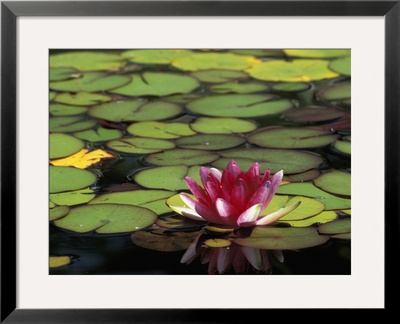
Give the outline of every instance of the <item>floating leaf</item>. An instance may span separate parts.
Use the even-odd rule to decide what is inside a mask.
[[[123,233],[137,231],[147,227],[154,223],[158,215],[149,209],[137,206],[114,204],[98,204],[96,205],[89,205],[77,207],[71,210],[68,215],[58,220],[54,220],[54,224],[59,227],[73,232],[84,233],[94,231],[101,234],[106,234]]]
[[[69,156],[81,150],[85,145],[83,141],[73,136],[67,134],[59,133],[51,133],[49,136],[49,159],[55,159],[64,157]]]
[[[133,100],[121,101],[103,104],[92,107],[89,109],[88,114],[96,118],[103,119],[114,122],[146,121],[162,120],[174,117],[178,115],[183,111],[182,107],[176,104],[163,101]]]
[[[206,164],[215,161],[220,157],[218,153],[203,150],[183,149],[173,149],[167,151],[158,153],[150,154],[144,157],[144,160],[148,163],[160,166],[173,165],[184,165],[188,166]]]
[[[178,138],[182,136],[188,136],[196,134],[189,126],[188,124],[179,122],[173,122],[169,123],[165,122],[147,121],[130,124],[127,129],[128,133],[138,136],[153,138],[166,139],[174,139]]]
[[[325,209],[325,205],[322,202],[312,198],[301,196],[296,196],[290,199],[289,199],[285,206],[286,207],[300,202],[300,205],[295,209],[278,220],[282,221],[286,221],[290,220],[291,221],[296,220],[296,221],[305,219],[316,215],[320,213]]]
[[[316,224],[321,224],[329,222],[336,220],[338,216],[337,216],[336,212],[332,211],[324,211],[314,216],[309,217],[305,219],[299,220],[283,220],[281,219],[276,222],[279,223],[284,223],[294,227],[307,227],[312,226]]]
[[[297,92],[306,90],[310,88],[312,86],[308,83],[302,82],[286,82],[282,83],[277,83],[272,85],[272,89],[276,91],[289,92]]]
[[[229,50],[234,53],[248,55],[252,55],[262,57],[280,57],[285,55],[283,51],[279,49],[231,49],[233,50]]]
[[[329,61],[323,60],[295,59],[290,61],[278,60],[265,61],[265,62],[255,65],[245,71],[253,77],[253,78],[268,81],[295,82],[307,82],[335,78],[339,76],[339,74],[329,69]]]
[[[59,68],[50,68],[49,71],[49,81],[58,81],[72,79],[81,77],[81,73],[77,70],[73,68],[67,67],[61,67]]]
[[[222,170],[226,167],[227,163],[232,159],[236,161],[242,170],[249,169],[253,163],[258,162],[261,170],[263,173],[268,167],[272,174],[284,169],[284,174],[300,173],[312,169],[317,168],[324,160],[317,154],[305,151],[300,151],[277,149],[241,148],[239,149],[229,150],[220,152],[221,158],[212,163],[213,166]]]
[[[232,241],[242,246],[250,247],[259,249],[276,250],[294,250],[307,248],[323,244],[330,239],[328,236],[320,235],[319,234],[316,228],[312,227],[301,228],[285,227],[279,227],[257,226],[253,230],[249,238],[237,238]]]
[[[314,107],[315,108],[307,107],[302,108],[297,108],[284,112],[283,116],[286,120],[294,122],[303,122],[307,123],[328,121],[336,119],[343,117],[345,113],[342,111],[334,108]]]
[[[171,166],[164,166],[140,170],[133,175],[135,182],[142,186],[147,188],[158,189],[162,189],[174,191],[183,190],[187,190],[187,186],[184,178],[188,176],[200,183],[199,166],[192,166],[188,167],[184,165],[175,165]]]
[[[120,87],[130,82],[131,78],[125,75],[114,75],[102,72],[88,72],[83,74],[80,78],[76,78],[71,80],[51,82],[49,86],[51,90],[69,92],[96,92],[105,91]]]
[[[264,211],[262,211],[260,215],[266,215],[276,211],[284,207],[286,204],[289,198],[289,196],[278,195],[274,195],[272,199]]]
[[[51,104],[49,108],[50,114],[53,116],[70,116],[83,114],[87,112],[88,108],[86,107],[73,106],[69,105],[59,104]]]
[[[188,93],[184,94],[178,94],[165,97],[163,97],[163,100],[176,103],[186,103],[194,99],[196,99],[202,97],[200,94],[194,93]]]
[[[319,171],[315,169],[313,169],[300,173],[285,175],[284,174],[283,180],[290,182],[303,182],[312,180],[316,178],[320,175]]]
[[[76,137],[93,143],[98,142],[102,142],[116,139],[121,138],[123,134],[120,130],[116,129],[111,129],[102,127],[98,127],[98,128],[74,133],[72,134]]]
[[[347,56],[345,57],[336,59],[330,63],[329,68],[334,71],[343,75],[350,76],[351,74],[351,56]]]
[[[49,259],[49,266],[50,268],[54,268],[64,266],[70,264],[71,260],[71,257],[67,256],[50,256]]]
[[[318,227],[318,232],[321,234],[326,234],[330,235],[347,233],[351,232],[351,219],[349,218],[342,218],[344,219],[340,219],[327,223],[323,224]]]
[[[314,185],[319,188],[332,194],[338,195],[351,196],[351,173],[345,172],[338,170],[333,170],[328,172],[321,175],[313,181]]]
[[[134,154],[147,154],[161,151],[171,149],[175,147],[174,143],[170,141],[161,139],[146,138],[136,137],[125,137],[115,140],[109,141],[106,145],[110,148],[119,152]]]
[[[209,90],[216,93],[248,93],[261,92],[269,90],[269,86],[266,84],[255,82],[240,83],[234,82],[229,82],[225,83],[221,83],[216,85],[209,86]]]
[[[61,159],[51,160],[50,163],[55,166],[73,166],[80,169],[85,169],[90,166],[99,162],[103,159],[107,159],[114,158],[114,155],[105,151],[99,149],[92,151],[87,150],[89,149],[83,149],[78,152],[70,156]]]
[[[171,210],[166,204],[166,200],[173,195],[176,194],[175,192],[163,190],[142,190],[138,190],[108,193],[100,195],[94,199],[89,202],[90,205],[95,204],[101,204],[108,203],[117,204],[132,205],[147,208],[151,210],[158,215],[159,215],[171,212]]]
[[[242,120],[237,118],[221,117],[220,118],[216,117],[212,118],[206,117],[200,117],[196,118],[194,122],[190,124],[190,128],[197,132],[208,134],[222,134],[243,133],[247,133],[257,129],[257,125],[253,121]]]
[[[197,79],[190,76],[174,73],[145,72],[142,74],[131,74],[132,81],[124,86],[111,90],[110,92],[117,94],[128,96],[165,96],[178,93],[188,93],[199,87],[200,84]]]
[[[247,79],[249,78],[248,74],[242,71],[228,70],[217,70],[213,69],[215,70],[203,70],[192,72],[190,75],[196,78],[200,81],[202,82],[213,83],[222,83],[231,81],[236,80],[240,80]]]
[[[161,218],[157,219],[156,224],[161,227],[169,229],[189,230],[199,229],[199,226],[204,226],[204,222],[196,221],[180,215],[174,215],[172,216],[168,216]]]
[[[292,57],[314,58],[334,58],[348,55],[352,52],[351,51],[350,49],[287,49],[283,50],[287,56]]]
[[[80,71],[92,71],[111,70],[115,70],[119,68],[124,66],[126,62],[122,56],[115,54],[91,51],[83,51],[81,52],[71,52],[59,54],[51,55],[49,60],[50,68],[65,67],[69,67],[74,68]]]
[[[128,61],[137,63],[148,64],[169,64],[173,60],[181,56],[190,54],[192,52],[188,50],[170,49],[136,49],[134,50],[128,50],[121,53],[122,57],[128,58]]]
[[[85,92],[79,92],[75,93],[62,93],[57,95],[54,99],[54,101],[60,103],[69,105],[82,106],[86,106],[98,104],[98,103],[111,101],[111,97],[107,95],[93,93]]]
[[[71,209],[67,206],[55,206],[49,210],[49,220],[52,221],[60,218],[68,214],[70,210]]]
[[[317,128],[305,127],[289,127],[273,126],[260,129],[249,135],[247,139],[249,143],[263,147],[272,148],[282,148],[293,149],[297,148],[301,149],[306,148],[317,148],[326,146],[334,142],[339,136],[334,134],[328,130],[322,130]]]
[[[81,131],[94,127],[96,125],[96,121],[92,119],[89,119],[84,116],[67,116],[65,117],[50,117],[49,122],[49,131],[53,133],[57,132],[60,133],[67,133]]]
[[[183,137],[179,139],[175,140],[176,146],[182,148],[194,149],[205,150],[222,150],[238,146],[239,146],[247,141],[244,137],[236,135],[214,134],[198,134],[188,137]]]
[[[53,166],[49,166],[50,182],[50,188],[49,193],[55,193],[76,190],[88,187],[97,181],[97,176],[93,173],[87,170],[78,169],[73,167]]]
[[[352,154],[351,153],[351,142],[350,137],[345,138],[342,140],[338,140],[333,143],[333,148],[341,153],[348,155]]]
[[[96,195],[93,190],[89,188],[84,188],[86,189],[83,189],[72,191],[56,193],[50,194],[50,202],[56,205],[67,207],[65,206],[72,206],[86,203],[93,199]]]
[[[56,92],[54,92],[50,91],[49,94],[49,100],[51,101],[55,98],[56,94]]]
[[[317,100],[322,101],[340,100],[350,98],[351,96],[351,82],[345,81],[346,82],[336,83],[334,84],[326,87],[317,92],[316,95]]]
[[[351,199],[343,198],[330,194],[316,187],[311,183],[292,183],[288,184],[285,184],[279,187],[277,191],[278,194],[291,195],[300,195],[304,196],[311,197],[320,201],[325,204],[325,210],[329,210],[344,209],[351,207]]]
[[[226,239],[220,238],[209,238],[211,239],[206,239],[204,242],[205,245],[211,248],[225,248],[230,246],[231,245],[231,241]]]
[[[185,70],[194,71],[201,70],[218,69],[239,70],[243,70],[253,65],[261,62],[261,60],[249,55],[239,55],[232,53],[192,53],[192,54],[179,57],[172,61],[171,65],[178,69]]]
[[[292,101],[288,99],[278,99],[275,95],[269,94],[229,94],[227,95],[216,95],[193,100],[186,105],[188,110],[194,113],[207,116],[226,117],[238,117],[249,118],[273,115],[280,113],[294,107],[294,105]]]

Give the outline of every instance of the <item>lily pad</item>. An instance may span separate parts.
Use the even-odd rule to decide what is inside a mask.
[[[124,137],[119,139],[110,141],[106,144],[108,147],[119,152],[134,154],[146,154],[158,152],[165,150],[171,149],[175,147],[174,143],[170,141],[161,139],[146,138],[138,137]]]
[[[317,92],[316,96],[317,100],[322,101],[340,100],[347,99],[351,97],[351,82],[346,81],[344,82],[336,83],[332,85],[328,86]]]
[[[188,124],[179,122],[169,122],[145,121],[131,124],[127,129],[128,133],[138,136],[153,138],[166,139],[176,139],[183,136],[188,136],[196,134],[189,126]]]
[[[280,99],[276,96],[271,94],[230,94],[226,95],[216,95],[193,100],[186,105],[187,110],[200,115],[222,117],[236,117],[249,118],[273,115],[280,113],[294,107],[294,103],[288,99]]]
[[[289,195],[300,195],[304,196],[311,197],[320,201],[325,204],[325,210],[331,210],[344,209],[351,208],[351,199],[343,198],[333,195],[322,190],[318,188],[312,183],[288,183],[280,186],[277,191],[278,194]]]
[[[221,158],[216,161],[212,162],[213,166],[220,169],[224,169],[229,161],[233,159],[236,161],[242,170],[248,170],[254,162],[258,162],[260,166],[261,172],[264,172],[268,167],[273,174],[283,169],[284,174],[300,173],[312,169],[317,168],[323,161],[322,157],[312,152],[291,150],[275,149],[247,148],[241,148],[239,149],[229,150],[220,152]]]
[[[126,85],[110,91],[112,93],[128,96],[165,96],[180,93],[189,93],[200,86],[198,80],[190,76],[174,73],[145,72],[142,74],[130,74],[132,81]]]
[[[293,227],[307,227],[312,226],[316,224],[322,224],[336,220],[338,216],[335,211],[324,211],[314,216],[309,217],[305,219],[299,220],[283,220],[281,219],[276,222],[278,223],[282,223],[287,224]]]
[[[320,172],[319,171],[315,169],[313,169],[300,173],[285,175],[284,174],[283,180],[290,182],[303,182],[312,180],[316,178],[320,175]]]
[[[62,93],[57,95],[54,99],[54,101],[60,103],[69,105],[82,106],[88,106],[98,104],[98,103],[111,101],[111,97],[107,95],[93,93],[85,92],[79,92],[75,93]]]
[[[200,183],[199,166],[190,166],[190,167],[183,165],[174,165],[172,166],[164,166],[144,169],[137,172],[133,174],[134,181],[141,186],[148,188],[157,189],[163,189],[173,191],[188,190],[185,180],[185,176],[189,176],[199,183]]]
[[[81,77],[81,72],[73,68],[67,67],[61,67],[59,68],[50,68],[49,71],[49,81],[59,81],[77,78]]]
[[[244,137],[237,135],[213,134],[199,134],[187,137],[183,137],[179,139],[175,140],[176,146],[182,148],[194,149],[205,150],[222,150],[239,146],[246,142],[246,140]]]
[[[90,205],[99,204],[117,204],[132,205],[147,208],[151,210],[158,215],[159,215],[171,212],[171,210],[166,204],[166,200],[171,196],[176,194],[175,192],[163,190],[143,190],[139,189],[137,190],[120,192],[116,192],[108,193],[100,195],[94,199],[89,202]]]
[[[257,129],[257,123],[250,121],[236,118],[222,117],[216,117],[212,118],[208,117],[200,117],[196,118],[194,122],[190,124],[190,128],[195,131],[200,133],[209,134],[222,134],[243,133],[247,133]]]
[[[190,75],[198,79],[199,81],[209,83],[222,83],[231,81],[236,80],[241,80],[248,79],[249,75],[246,73],[242,71],[230,70],[222,70],[216,69],[214,70],[203,70],[192,72]]]
[[[149,209],[137,206],[116,204],[98,204],[96,205],[89,205],[77,207],[72,209],[69,214],[62,218],[54,221],[54,224],[59,227],[71,231],[81,233],[85,233],[94,231],[101,234],[109,234],[133,232],[147,227],[154,223],[158,215]]]
[[[284,50],[278,49],[232,49],[231,52],[239,54],[252,55],[260,57],[281,57],[285,55],[283,51]]]
[[[67,116],[63,117],[50,117],[49,122],[49,131],[52,133],[69,133],[81,131],[89,129],[96,125],[96,121],[92,119],[88,119],[87,117],[83,116]]]
[[[325,60],[312,59],[295,59],[290,61],[280,60],[273,60],[264,62],[253,66],[245,71],[250,74],[253,78],[266,81],[295,82],[307,82],[335,78],[339,76],[339,74],[329,69],[329,61]]]
[[[102,52],[88,51],[81,51],[77,52],[72,52],[50,55],[49,64],[50,62],[50,68],[67,67],[75,68],[80,71],[94,71],[111,70],[115,70],[123,67],[126,63],[125,59],[121,56],[117,54],[106,53]]]
[[[334,142],[339,136],[328,130],[322,130],[317,128],[305,127],[289,127],[273,126],[260,129],[249,135],[247,139],[249,143],[262,147],[273,148],[301,149],[308,148],[317,148],[326,146]]]
[[[308,83],[302,82],[285,82],[283,83],[278,83],[274,84],[271,86],[273,90],[277,91],[288,92],[297,92],[306,90],[310,88],[312,86]]]
[[[276,250],[294,250],[312,247],[323,244],[329,240],[329,236],[319,235],[319,234],[316,228],[312,227],[301,228],[287,227],[279,227],[257,226],[253,230],[250,236],[246,238],[237,238],[232,241],[242,246],[250,247],[259,249]]]
[[[163,100],[176,103],[186,103],[192,100],[202,97],[203,96],[197,93],[187,93],[185,94],[177,94],[165,97],[163,97]]]
[[[95,192],[91,189],[90,188],[86,188],[84,189],[83,189],[72,191],[65,192],[55,193],[50,194],[50,202],[56,205],[63,206],[71,206],[83,204],[88,202],[92,200],[96,196]]]
[[[333,170],[319,176],[319,177],[313,180],[314,185],[319,188],[325,191],[336,195],[351,196],[351,175],[350,173],[338,170]]]
[[[115,129],[111,129],[102,127],[98,127],[98,128],[74,133],[72,134],[76,137],[93,143],[98,142],[102,142],[116,139],[120,138],[124,134],[120,131],[122,130]]]
[[[54,100],[55,96],[56,96],[56,92],[54,92],[50,91],[49,94],[49,99],[50,101]]]
[[[344,116],[346,114],[342,111],[334,108],[314,107],[315,108],[307,107],[302,108],[297,108],[284,112],[283,115],[284,119],[289,121],[296,122],[310,123],[315,122],[321,122],[334,120]]]
[[[180,106],[173,103],[162,101],[134,100],[130,100],[128,101],[121,101],[103,104],[92,107],[89,109],[88,114],[96,118],[103,119],[108,121],[119,122],[142,121],[150,121],[167,119],[179,115],[184,109]]]
[[[190,50],[170,49],[136,49],[132,50],[128,50],[121,53],[121,56],[127,58],[130,62],[146,64],[170,64],[172,60],[176,59],[176,58],[181,56],[190,54],[191,52]]]
[[[157,219],[156,224],[161,227],[168,229],[180,230],[181,231],[188,230],[192,231],[201,227],[204,225],[204,222],[198,221],[184,217],[180,215],[173,215],[171,216],[166,216],[162,218]]]
[[[55,159],[69,156],[81,150],[85,145],[83,141],[73,136],[67,134],[61,133],[51,133],[49,136],[49,159]]]
[[[222,83],[215,85],[209,86],[208,89],[213,92],[218,93],[250,93],[261,92],[269,90],[270,87],[266,84],[255,82],[240,83],[234,82],[225,82],[227,83]]]
[[[335,58],[348,55],[351,53],[351,49],[286,49],[284,50],[283,50],[287,56],[292,57],[314,58]]]
[[[318,227],[318,232],[321,234],[326,234],[331,235],[348,233],[351,232],[351,219],[349,218],[342,218],[344,219],[340,219],[327,223],[323,224]]]
[[[303,220],[312,216],[314,216],[320,213],[325,210],[325,205],[320,201],[312,198],[301,196],[295,196],[287,201],[285,207],[295,204],[300,201],[300,205],[295,209],[278,220],[282,221],[294,221]]]
[[[76,190],[88,187],[97,181],[97,176],[90,171],[82,169],[78,169],[73,167],[51,166],[49,168],[50,181],[49,192],[52,193],[58,193],[60,192]]]
[[[203,150],[185,149],[173,149],[163,152],[150,154],[144,157],[144,160],[148,163],[160,166],[173,165],[184,165],[189,166],[206,164],[214,161],[219,158],[219,154],[215,152],[207,151]]]
[[[67,265],[71,263],[71,257],[69,256],[50,256],[49,259],[49,268],[55,268]]]
[[[216,69],[243,70],[253,65],[261,62],[261,60],[253,56],[247,55],[240,55],[232,53],[192,53],[192,54],[179,57],[172,61],[171,65],[176,68],[187,71],[192,71]]]
[[[87,72],[82,75],[82,77],[63,81],[50,82],[49,86],[51,90],[57,91],[72,92],[96,92],[105,91],[120,87],[130,82],[131,78],[125,75],[114,75],[102,72]]]
[[[226,239],[222,238],[215,237],[215,238],[206,239],[203,243],[207,246],[211,248],[224,248],[228,247],[232,244],[231,241]]]
[[[68,214],[70,210],[71,209],[67,206],[55,206],[49,210],[49,220],[52,221],[60,218]]]
[[[59,104],[51,104],[49,107],[50,114],[53,116],[70,116],[83,114],[87,112],[88,108],[86,107],[82,107],[69,105]]]
[[[346,140],[345,138],[342,140],[338,140],[333,143],[333,148],[339,152],[344,154],[347,155],[351,155],[351,141],[349,136]]]
[[[350,76],[351,74],[351,56],[345,56],[347,57],[339,58],[337,59],[332,61],[329,66],[329,68],[336,72],[341,74],[343,75]]]

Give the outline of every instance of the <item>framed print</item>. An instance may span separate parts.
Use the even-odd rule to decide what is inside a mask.
[[[97,321],[102,323],[149,322],[236,322],[238,314],[262,316],[279,309],[365,309],[388,310],[393,304],[388,291],[397,281],[390,263],[398,245],[399,226],[398,211],[399,5],[396,1],[6,1],[1,6],[2,39],[1,124],[1,321],[5,323],[44,322],[52,323]]]

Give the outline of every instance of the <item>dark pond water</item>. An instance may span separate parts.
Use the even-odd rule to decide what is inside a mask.
[[[179,262],[189,245],[201,231],[202,223],[197,226],[160,228],[158,223],[144,226],[140,231],[155,231],[162,236],[169,236],[173,233],[186,233],[189,237],[180,249],[170,251],[148,241],[143,244],[134,244],[132,231],[113,233],[96,233],[96,226],[84,233],[64,225],[63,221],[77,208],[91,205],[90,200],[111,193],[141,190],[170,190],[170,188],[156,188],[138,183],[135,176],[139,171],[161,167],[146,159],[149,155],[178,148],[156,150],[152,153],[125,152],[110,142],[117,140],[150,137],[129,131],[129,126],[149,121],[155,121],[170,124],[175,122],[191,125],[200,118],[208,117],[215,118],[223,117],[250,122],[256,127],[251,131],[230,131],[244,140],[241,144],[214,149],[197,148],[200,155],[204,156],[211,152],[221,155],[241,148],[249,150],[248,158],[251,163],[258,161],[250,149],[274,149],[294,152],[292,159],[299,169],[286,173],[291,161],[273,162],[275,168],[284,170],[286,184],[314,184],[319,177],[335,171],[347,174],[351,173],[351,156],[348,145],[351,137],[350,114],[350,77],[347,65],[339,65],[349,57],[350,52],[336,53],[303,53],[278,50],[195,50],[173,58],[167,53],[131,53],[127,50],[99,51],[71,51],[51,50],[50,55],[50,134],[64,134],[82,140],[83,146],[72,150],[74,154],[81,149],[91,151],[101,149],[112,154],[113,158],[103,160],[83,169],[94,174],[96,179],[88,185],[72,182],[71,186],[54,189],[50,194],[50,208],[69,206],[67,212],[49,222],[49,253],[50,257],[69,256],[69,264],[49,268],[52,275],[79,275],[83,274],[102,275],[179,275],[208,274],[210,251],[223,249],[203,246],[204,251],[189,264]],[[242,254],[242,263],[246,264],[245,274],[299,275],[332,274],[351,275],[351,249],[350,230],[330,230],[327,240],[314,246],[282,249],[261,249],[267,255],[268,271],[259,271],[250,266]],[[327,133],[308,136],[318,141],[300,146],[286,143],[285,137],[272,137],[269,142],[251,140],[254,133],[277,127],[301,130],[311,127]],[[159,118],[162,108],[137,119],[131,117],[142,110],[134,108],[114,114],[118,108],[108,109],[107,105],[122,102],[155,102],[159,101],[172,103],[179,112]],[[304,196],[324,203],[333,197],[350,202],[350,194],[344,189],[350,185],[337,177],[330,182],[322,183],[323,193],[313,195],[308,192],[277,192],[277,195]],[[250,97],[260,95],[273,94],[266,101],[285,101],[284,107],[261,108],[250,115],[230,114],[238,109],[234,104],[223,111],[218,109],[227,102],[236,101],[235,95],[249,96],[248,107],[258,106],[260,99]],[[350,205],[325,205],[324,212],[332,211],[336,216],[328,222],[351,219]],[[54,200],[52,195],[70,193],[89,188],[93,196],[85,201]],[[85,138],[84,131],[93,130],[98,134],[100,129],[121,131],[119,136],[92,141]],[[278,67],[282,73],[266,69],[257,74],[253,66],[276,61],[295,64],[289,68],[284,66]],[[72,153],[57,153],[70,146],[70,142],[54,141],[51,161],[72,155]],[[307,225],[299,223],[278,223],[277,227],[318,229],[326,221],[320,219]],[[313,154],[322,160],[317,166],[308,166],[307,162],[295,163],[300,159],[295,152]],[[202,98],[212,98],[222,96],[211,113],[198,102]],[[211,123],[209,129],[204,128],[192,134],[166,140],[175,144],[179,138],[213,133]],[[223,80],[214,79],[216,71],[223,75],[228,71],[237,73]],[[157,219],[164,219],[177,214],[171,210],[157,215]],[[110,62],[120,64],[100,65],[108,61],[107,57],[89,56],[94,53],[117,56],[108,58]],[[230,54],[234,56],[198,57],[192,54]],[[51,178],[49,182],[69,183],[71,178]],[[185,76],[191,79],[163,79],[162,75]],[[215,159],[200,165],[220,168]],[[297,220],[309,219],[320,212],[311,212]],[[89,94],[88,102],[78,100],[82,93]],[[317,142],[323,137],[335,136],[327,143]],[[96,98],[89,95],[101,95],[106,97],[103,103]],[[224,274],[236,274],[235,269],[228,267]],[[100,73],[91,80],[81,81],[94,73]],[[111,76],[123,76],[127,80],[119,79],[105,79]],[[212,71],[211,75],[201,76],[200,71]],[[244,57],[248,59],[249,66],[241,66]],[[315,67],[322,62],[326,64],[321,71]],[[88,126],[79,126],[82,121],[93,122]],[[171,190],[175,195],[188,189]],[[248,163],[242,163],[242,170],[247,171]],[[194,67],[190,64],[196,60],[201,61]],[[59,166],[58,168],[77,168],[74,166]],[[274,73],[283,79],[274,80]],[[265,132],[261,138],[268,138],[269,133]],[[77,81],[72,87],[67,81]],[[155,73],[153,80],[147,73]],[[294,80],[300,75],[304,77],[298,81]],[[105,84],[96,84],[100,78]],[[183,93],[189,96],[174,97]],[[119,86],[110,86],[114,81]],[[139,80],[133,87],[133,80]],[[243,161],[241,155],[236,161]],[[189,82],[194,82],[192,89]],[[195,163],[186,165],[199,166]],[[268,159],[263,157],[261,163]],[[315,174],[309,175],[311,169]]]

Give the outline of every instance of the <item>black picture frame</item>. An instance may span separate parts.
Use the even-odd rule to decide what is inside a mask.
[[[385,191],[385,306],[385,310],[392,309],[396,300],[391,300],[389,289],[397,286],[398,278],[394,264],[398,250],[390,256],[388,251],[399,246],[399,154],[400,80],[399,76],[400,40],[400,7],[399,0],[389,1],[316,1],[102,1],[1,1],[1,8],[1,319],[1,323],[150,323],[207,323],[226,323],[241,322],[241,314],[259,316],[262,309],[241,310],[223,309],[178,309],[158,309],[17,309],[16,304],[17,299],[16,252],[17,243],[16,230],[17,196],[17,167],[16,86],[17,82],[16,55],[17,18],[21,16],[254,16],[380,16],[385,18]]]

